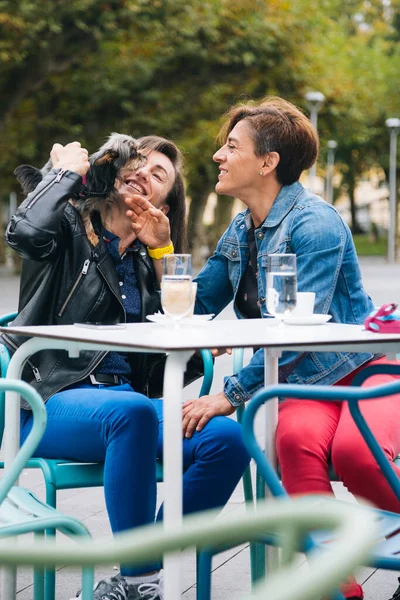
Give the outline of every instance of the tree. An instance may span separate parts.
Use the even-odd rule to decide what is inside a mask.
[[[137,136],[154,133],[174,139],[184,151],[187,167],[188,192],[191,198],[189,225],[192,248],[203,234],[201,224],[204,205],[216,182],[217,170],[212,161],[221,116],[229,106],[243,99],[258,99],[268,94],[280,95],[305,108],[304,93],[311,89],[320,89],[327,99],[320,113],[319,126],[322,143],[331,138],[338,140],[337,164],[351,189],[365,168],[379,160],[387,161],[387,133],[383,125],[385,116],[395,116],[400,107],[396,88],[399,63],[399,0],[393,0],[389,8],[379,0],[297,0],[293,2],[254,0],[79,0],[44,0],[38,4],[30,0],[0,0],[0,81],[6,93],[2,97],[0,163],[4,195],[17,187],[11,174],[16,164],[27,161],[41,166],[47,159],[50,147],[56,141],[63,143],[77,139],[92,152],[111,131],[125,131]],[[230,202],[222,201],[217,211],[220,228],[230,219]]]

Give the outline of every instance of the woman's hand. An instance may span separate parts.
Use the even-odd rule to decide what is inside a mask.
[[[213,357],[217,357],[222,355],[225,354],[232,355],[232,348],[212,348],[214,349],[210,349],[211,354]]]
[[[170,234],[170,223],[168,218],[162,210],[156,208],[147,200],[140,196],[132,196],[124,199],[129,208],[126,213],[131,219],[131,225],[134,232],[140,241],[151,249],[166,247],[171,243]]]
[[[183,423],[182,421],[183,436],[190,439],[195,431],[201,431],[212,417],[217,416],[227,416],[233,414],[236,409],[228,400],[222,392],[218,393],[220,394],[203,396],[197,399],[186,401],[183,405]]]
[[[90,164],[88,158],[88,151],[84,148],[82,148],[79,142],[76,141],[63,146],[57,143],[53,145],[50,156],[52,162],[53,168],[59,168],[75,172],[82,176],[86,174],[90,167]]]

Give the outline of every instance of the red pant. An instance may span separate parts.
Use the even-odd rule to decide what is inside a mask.
[[[306,400],[289,399],[279,405],[279,418],[276,443],[283,484],[289,494],[327,493],[332,494],[332,489],[328,475],[328,459],[331,458],[335,471],[348,490],[357,496],[363,497],[383,509],[400,513],[400,504],[381,472],[349,413],[347,403],[337,403]],[[371,429],[391,463],[400,453],[400,393],[386,398],[360,402],[361,411]],[[397,375],[378,374],[367,379],[361,387],[373,387],[399,379]],[[354,583],[343,590],[345,597],[362,597],[361,587]],[[339,381],[335,385],[349,385],[356,372],[363,369],[366,365]],[[392,361],[382,358],[373,363],[398,364],[398,361]],[[394,471],[400,476],[400,469],[393,464]]]

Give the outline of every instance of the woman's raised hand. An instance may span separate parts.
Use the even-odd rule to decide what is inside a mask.
[[[53,145],[50,155],[53,167],[73,171],[82,176],[86,174],[90,167],[90,164],[88,158],[88,151],[84,148],[82,148],[80,142],[75,141],[64,146],[57,143]]]
[[[134,195],[124,200],[129,208],[126,213],[131,220],[131,225],[134,232],[140,241],[151,249],[166,247],[171,243],[170,232],[170,223],[168,218],[161,209],[156,208],[147,200],[140,196]]]

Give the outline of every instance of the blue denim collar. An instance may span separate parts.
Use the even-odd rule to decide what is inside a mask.
[[[291,211],[299,196],[304,190],[303,185],[298,181],[295,183],[282,187],[273,204],[270,212],[261,226],[261,228],[270,228],[278,226],[287,215]],[[244,221],[248,230],[251,225],[251,217],[250,210],[247,209],[236,217],[236,224],[241,225]]]

